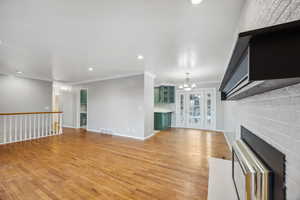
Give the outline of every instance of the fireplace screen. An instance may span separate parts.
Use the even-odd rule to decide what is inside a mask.
[[[271,172],[267,168],[255,155],[247,145],[241,140],[237,140],[233,146],[233,161],[232,166],[233,174],[233,178],[237,194],[239,200],[270,200],[270,176]]]

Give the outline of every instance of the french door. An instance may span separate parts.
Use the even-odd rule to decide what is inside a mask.
[[[202,129],[206,129],[211,130],[216,129],[216,89],[201,89],[188,92],[178,92],[176,98],[176,126],[179,127],[185,128]]]

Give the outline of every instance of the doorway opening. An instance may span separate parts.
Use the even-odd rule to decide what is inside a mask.
[[[88,90],[86,89],[81,89],[80,92],[80,128],[86,129],[87,127],[87,120],[88,120],[87,116],[88,108],[87,110],[88,104]]]

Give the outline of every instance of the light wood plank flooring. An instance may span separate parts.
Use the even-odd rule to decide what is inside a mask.
[[[230,159],[230,152],[226,144],[224,136],[220,133],[187,129],[171,129],[157,133],[154,137],[144,141],[130,139],[87,132],[74,129],[64,129],[64,135],[40,139],[33,141],[24,142],[0,146],[0,200],[16,199],[25,200],[49,200],[66,199],[75,200],[79,199],[86,200],[94,199],[105,200],[124,200],[128,199],[151,200],[159,199],[164,200],[207,200],[208,174],[208,158],[213,157]]]

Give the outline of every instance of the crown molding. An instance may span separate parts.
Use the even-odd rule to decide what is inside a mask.
[[[101,81],[103,81],[117,79],[129,77],[140,75],[142,75],[145,73],[131,73],[133,74],[120,75],[112,76],[104,78],[94,79],[82,81],[75,82],[71,82],[68,84],[73,85],[78,85],[91,83]]]
[[[45,78],[43,78],[35,76],[27,76],[25,73],[25,75],[23,74],[19,75],[11,73],[0,72],[0,75],[10,76],[14,76],[14,77],[27,79],[36,80],[48,82],[54,82],[54,80]]]
[[[144,74],[154,79],[156,78],[156,75],[155,74],[148,71],[145,71]]]

